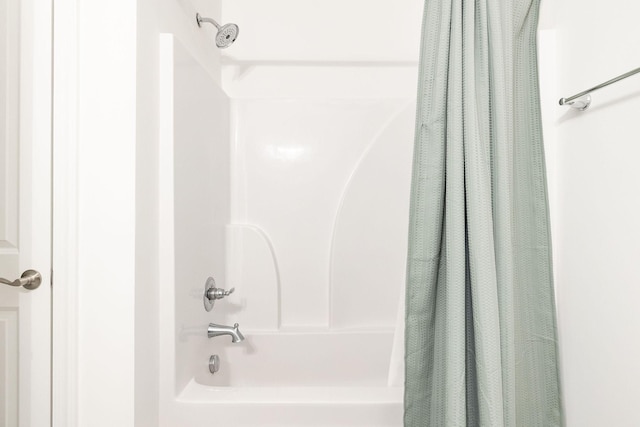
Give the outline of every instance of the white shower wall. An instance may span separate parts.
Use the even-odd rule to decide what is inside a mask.
[[[405,2],[402,7],[391,7],[384,1],[322,4],[312,1],[281,0],[267,3],[259,1],[223,2],[223,19],[240,24],[242,41],[222,54],[222,85],[232,99],[232,220],[229,279],[236,287],[244,309],[235,316],[250,329],[306,329],[394,328],[405,266],[408,199],[415,105],[416,72],[422,7],[421,1]],[[265,268],[261,281],[257,266]]]
[[[275,263],[275,289],[264,289],[264,283],[252,284],[245,280],[234,283],[241,297],[258,302],[245,308],[247,317],[254,319],[250,311],[264,312],[270,294],[279,294],[279,325],[283,328],[302,328],[392,327],[395,323],[400,288],[404,277],[414,110],[414,101],[405,99],[368,100],[288,98],[284,99],[243,99],[234,101],[233,213],[231,218],[235,224],[248,224],[267,240],[273,253],[261,252]],[[249,259],[245,259],[239,271],[256,268],[250,263],[263,263],[255,251]],[[249,321],[248,327],[262,329],[273,321]],[[247,240],[242,246],[245,251],[251,246]]]

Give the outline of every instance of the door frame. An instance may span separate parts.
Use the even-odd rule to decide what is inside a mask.
[[[97,427],[134,426],[136,413],[136,350],[135,345],[136,267],[137,45],[137,1],[111,0],[107,2],[84,2],[80,0],[29,0],[52,2],[53,6],[53,264],[54,275],[53,296],[53,337],[52,425],[56,427],[73,427],[91,425]]]
[[[19,106],[20,123],[19,134],[20,143],[19,180],[20,191],[19,202],[21,211],[19,225],[19,271],[36,268],[42,275],[42,283],[37,290],[19,294],[19,363],[18,426],[43,427],[50,424],[51,412],[51,307],[51,241],[52,177],[51,173],[52,123],[52,76],[51,72],[52,56],[52,0],[19,0],[20,61]],[[28,325],[22,330],[20,325]]]
[[[50,0],[53,9],[52,22],[52,47],[53,51],[52,70],[53,78],[52,123],[53,204],[52,213],[53,241],[52,268],[54,272],[54,290],[52,294],[52,411],[51,426],[78,426],[78,270],[77,262],[78,258],[77,232],[78,214],[77,185],[78,118],[77,109],[78,72],[77,47],[78,41],[77,0]]]

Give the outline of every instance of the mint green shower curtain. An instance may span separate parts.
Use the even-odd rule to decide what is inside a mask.
[[[485,426],[490,427],[550,427],[562,425],[548,210],[537,71],[536,40],[539,0],[425,0],[412,188],[406,299],[405,388],[405,427]]]

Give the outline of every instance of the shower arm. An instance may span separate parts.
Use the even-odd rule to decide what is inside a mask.
[[[196,13],[196,19],[199,27],[201,27],[201,23],[204,22],[205,22],[209,23],[213,25],[219,30],[221,29],[221,26],[214,20],[210,18],[200,16],[199,12],[197,15]]]

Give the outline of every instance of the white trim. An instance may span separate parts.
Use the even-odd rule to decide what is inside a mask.
[[[54,30],[53,89],[54,93],[53,114],[53,259],[54,282],[53,303],[53,372],[52,425],[58,427],[76,427],[78,423],[78,310],[77,304],[78,286],[78,252],[77,235],[78,215],[77,184],[78,96],[78,49],[77,0],[54,0]]]
[[[114,0],[107,2],[81,2],[77,0],[53,0],[55,4],[54,25],[54,244],[54,362],[55,366],[53,424],[57,427],[72,427],[90,425],[94,427],[133,426],[135,414],[135,243],[136,103],[136,3],[129,0]]]
[[[81,2],[77,0],[47,0],[54,3],[54,32],[53,195],[53,268],[55,273],[53,305],[53,395],[52,422],[54,427],[74,427],[88,425],[95,427],[134,426],[135,360],[135,226],[136,118],[136,3],[129,0],[113,0],[109,2]]]

